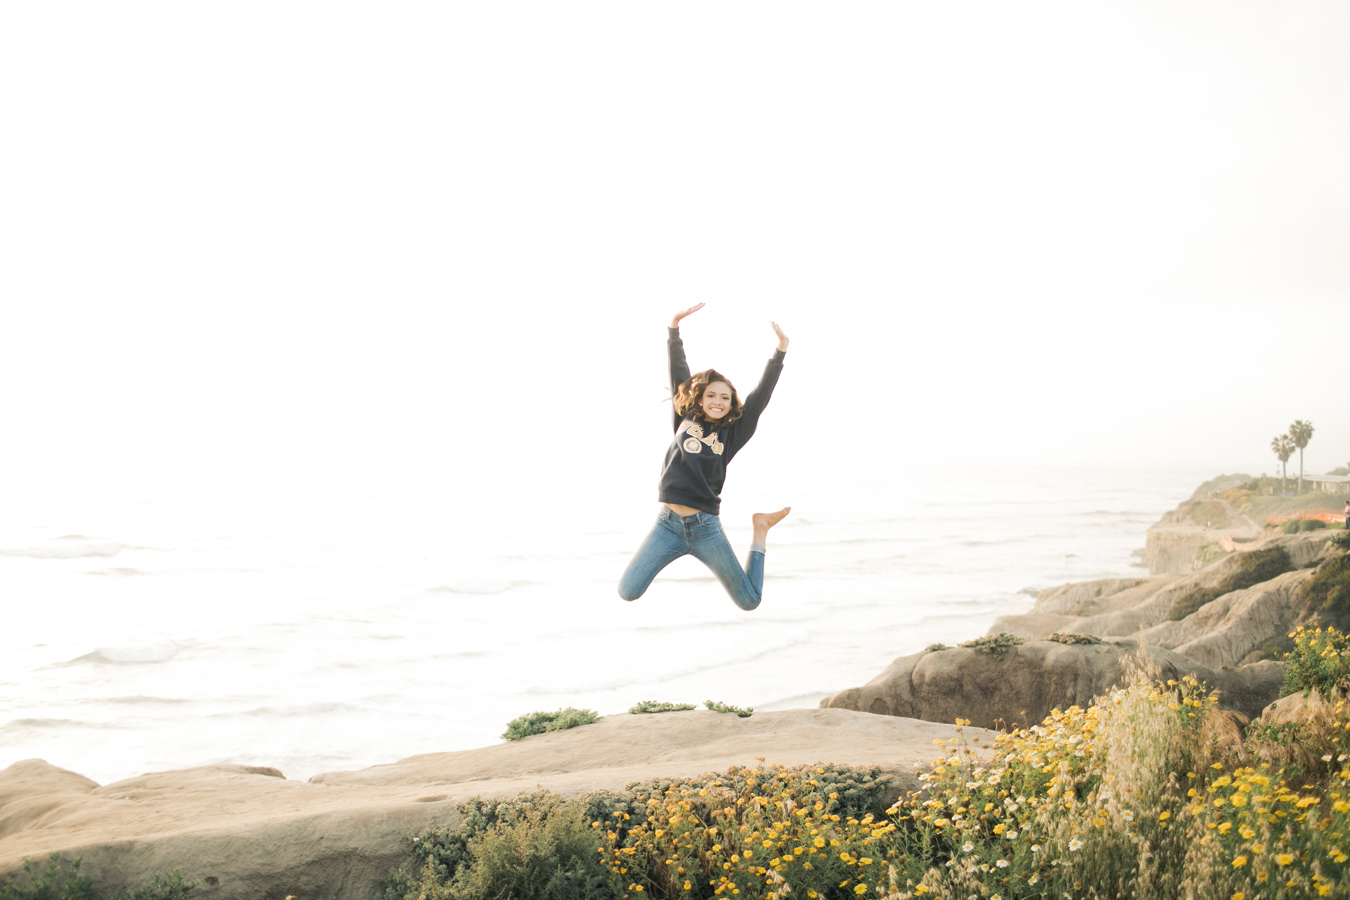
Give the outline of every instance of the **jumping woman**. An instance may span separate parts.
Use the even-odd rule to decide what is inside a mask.
[[[630,601],[641,597],[658,573],[677,558],[691,554],[710,568],[741,610],[754,610],[761,600],[767,532],[790,512],[790,507],[775,512],[754,514],[752,543],[744,569],[739,564],[722,529],[718,515],[727,464],[752,437],[781,372],[789,340],[776,323],[771,323],[779,343],[757,387],[742,401],[729,381],[713,368],[691,376],[679,331],[680,321],[704,307],[703,302],[675,315],[669,330],[668,344],[675,438],[666,456],[659,485],[660,512],[656,523],[626,569],[619,584],[619,595]]]

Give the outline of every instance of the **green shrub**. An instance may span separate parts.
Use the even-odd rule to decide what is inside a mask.
[[[516,741],[532,735],[548,732],[564,730],[596,722],[600,717],[595,711],[578,709],[570,707],[553,712],[537,712],[518,717],[510,722],[502,736],[505,740]]]
[[[1294,640],[1294,647],[1285,659],[1284,681],[1281,695],[1286,696],[1300,691],[1306,693],[1313,689],[1328,697],[1334,688],[1350,689],[1350,636],[1338,631],[1333,627],[1311,629],[1299,628],[1289,636]]]
[[[1310,611],[1334,618],[1350,616],[1350,556],[1342,555],[1330,559],[1318,566],[1314,575],[1300,587],[1300,597]]]
[[[1294,647],[1294,642],[1288,637],[1283,635],[1265,641],[1256,648],[1260,660],[1282,661]]]
[[[1287,534],[1294,534],[1300,532],[1302,519],[1293,518],[1286,521],[1280,526],[1282,533]]]
[[[1185,618],[1215,599],[1233,591],[1246,589],[1289,571],[1292,567],[1292,562],[1287,551],[1282,546],[1247,552],[1239,555],[1236,567],[1217,584],[1211,587],[1198,587],[1176,599],[1172,608],[1171,619],[1176,622]]]
[[[1342,531],[1342,532],[1330,538],[1331,542],[1341,549],[1350,551],[1350,531]]]
[[[723,713],[732,713],[740,717],[750,717],[753,713],[753,708],[742,708],[716,701],[707,700],[705,703],[706,708],[713,711]]]
[[[98,900],[90,878],[80,874],[80,860],[76,859],[68,863],[63,862],[59,853],[52,853],[48,859],[45,867],[37,867],[29,860],[24,860],[19,874],[0,887],[0,900]]]
[[[925,649],[925,652],[935,652],[947,649],[947,645],[939,642],[928,645]]]
[[[1100,644],[1104,642],[1101,639],[1093,635],[1076,633],[1054,633],[1045,638],[1045,640],[1057,642],[1068,645],[1085,645]]]
[[[1172,621],[1179,621],[1194,613],[1202,607],[1225,593],[1217,587],[1196,588],[1174,602],[1171,617]]]
[[[462,868],[450,886],[449,896],[458,900],[479,900],[485,898],[530,897],[539,900],[586,900],[609,893],[610,875],[599,861],[600,834],[591,825],[580,802],[563,803],[547,812],[537,809],[511,825],[503,824],[475,838],[467,847],[470,864]]]
[[[1025,643],[1025,639],[1007,632],[1003,632],[992,635],[986,635],[961,643],[960,647],[980,650],[992,653],[995,657],[1001,657],[1008,649]]]
[[[0,886],[0,900],[183,900],[196,886],[196,882],[185,882],[180,872],[176,870],[166,875],[155,875],[150,882],[130,891],[107,895],[96,892],[89,877],[80,874],[80,859],[65,862],[59,853],[52,853],[43,868],[25,859],[19,872]]]
[[[610,877],[598,859],[599,836],[589,823],[607,817],[614,804],[614,795],[600,792],[568,800],[547,790],[505,799],[474,798],[455,807],[461,816],[460,826],[428,829],[412,839],[416,863],[397,870],[388,878],[380,900],[477,900],[488,897],[535,897],[553,899],[615,896],[608,889]]]
[[[642,701],[627,710],[631,714],[651,714],[674,711],[682,711],[695,709],[695,705],[687,704],[680,704],[652,701]]]

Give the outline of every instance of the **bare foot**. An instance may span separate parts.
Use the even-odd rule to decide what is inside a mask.
[[[790,513],[791,507],[786,507],[774,513],[757,513],[752,516],[752,521],[755,528],[758,529],[762,527],[767,530],[778,523]]]
[[[752,542],[761,546],[765,545],[769,529],[788,515],[791,508],[787,507],[773,513],[757,513],[752,516],[753,530]]]

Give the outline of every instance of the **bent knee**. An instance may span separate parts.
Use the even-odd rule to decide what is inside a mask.
[[[620,584],[618,587],[618,593],[621,598],[626,601],[633,601],[641,597],[645,590],[641,588],[636,588]]]
[[[737,597],[733,600],[739,608],[744,611],[752,611],[758,608],[761,602],[760,598]]]

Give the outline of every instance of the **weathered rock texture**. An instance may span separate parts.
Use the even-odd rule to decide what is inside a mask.
[[[822,701],[821,706],[948,722],[961,717],[983,727],[1026,725],[1041,721],[1052,709],[1088,705],[1139,670],[1141,655],[1153,660],[1159,678],[1178,678],[1191,673],[1221,694],[1221,706],[1251,719],[1278,696],[1283,674],[1280,663],[1258,661],[1268,648],[1284,640],[1291,629],[1308,621],[1311,614],[1299,598],[1299,587],[1314,575],[1313,566],[1339,552],[1325,531],[1268,538],[1255,547],[1284,547],[1296,569],[1244,590],[1226,593],[1178,621],[1170,620],[1181,599],[1198,587],[1215,587],[1239,565],[1241,553],[1229,554],[1196,573],[1074,583],[1042,592],[1030,613],[998,617],[988,634],[1009,633],[1031,642],[1007,649],[1001,657],[979,648],[954,648],[902,657],[866,685],[842,691]],[[1092,635],[1103,640],[1102,644],[1071,644],[1042,640],[1056,633]]]
[[[1280,664],[1265,662],[1237,669],[1212,669],[1164,649],[1148,650],[1145,659],[1152,659],[1153,667],[1141,662],[1138,642],[1117,637],[1098,644],[1065,644],[1053,641],[1035,641],[1007,648],[1000,656],[983,649],[957,648],[924,652],[896,659],[885,671],[864,686],[844,690],[822,700],[820,706],[948,722],[962,717],[981,727],[1022,726],[1038,723],[1057,708],[1086,707],[1139,671],[1152,671],[1154,678],[1177,679],[1191,673],[1220,694],[1220,705],[1252,718],[1277,697],[1284,673]]]
[[[286,780],[273,769],[217,766],[148,775],[104,785],[38,760],[25,760],[0,771],[0,873],[14,871],[24,858],[40,860],[53,851],[82,859],[82,869],[105,892],[126,890],[174,868],[201,884],[193,896],[202,900],[283,900],[371,900],[388,871],[411,858],[407,835],[434,825],[453,825],[459,820],[454,805],[473,796],[502,797],[543,787],[568,795],[596,789],[618,790],[633,782],[661,776],[688,776],[756,763],[757,757],[785,765],[825,762],[880,766],[894,776],[896,789],[917,789],[914,769],[930,762],[933,741],[956,736],[953,726],[834,710],[791,710],[756,714],[750,719],[704,711],[607,717],[592,725],[477,750],[416,756],[391,765],[316,776],[307,783]],[[965,735],[988,748],[994,736],[968,728]]]
[[[1081,633],[1104,637],[1128,637],[1142,639],[1149,647],[1173,650],[1209,667],[1234,666],[1250,660],[1269,642],[1281,640],[1296,625],[1307,621],[1308,613],[1299,603],[1298,587],[1312,575],[1315,565],[1337,552],[1326,531],[1303,534],[1273,537],[1253,545],[1257,548],[1284,547],[1297,570],[1247,589],[1221,596],[1180,621],[1170,621],[1178,601],[1197,587],[1213,587],[1229,575],[1238,564],[1242,554],[1227,555],[1198,572],[1183,576],[1166,575],[1140,579],[1113,579],[1067,585],[1040,593],[1031,613],[998,617],[988,633],[1006,632],[1032,640],[1056,632]]]
[[[1331,697],[1323,697],[1315,688],[1306,695],[1300,692],[1281,698],[1267,707],[1249,730],[1257,757],[1279,768],[1293,763],[1309,778],[1323,777],[1339,767],[1340,763],[1334,759],[1340,752],[1344,698],[1336,691]]]

